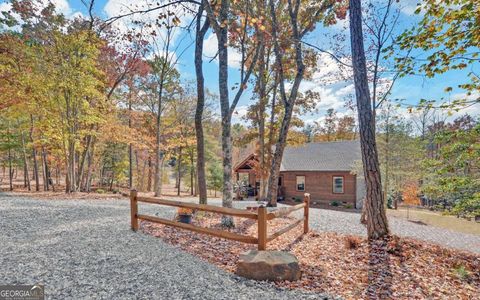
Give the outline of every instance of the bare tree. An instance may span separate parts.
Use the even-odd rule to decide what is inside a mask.
[[[204,135],[202,122],[205,103],[204,74],[203,76],[203,51],[204,37],[210,26],[208,17],[206,18],[202,26],[202,18],[204,10],[204,1],[202,1],[202,5],[199,5],[197,14],[196,27],[195,54],[195,69],[197,81],[197,103],[195,117],[195,125],[197,144],[197,178],[199,198],[199,204],[207,204],[207,189],[205,167],[205,158]]]
[[[219,78],[219,94],[222,124],[222,139],[223,161],[223,185],[222,206],[227,207],[232,207],[233,193],[232,170],[232,146],[231,125],[232,115],[238,103],[252,72],[258,57],[259,49],[259,45],[253,45],[252,49],[242,48],[242,59],[240,69],[240,84],[231,104],[229,98],[228,75],[228,18],[230,10],[230,0],[224,0],[219,4],[218,14],[214,13],[212,6],[208,2],[205,6],[211,25],[215,32],[217,38],[218,44]],[[222,216],[222,225],[229,227],[234,226],[232,217],[227,216]],[[247,43],[247,37],[245,34],[243,43]],[[247,61],[251,62],[247,67]]]

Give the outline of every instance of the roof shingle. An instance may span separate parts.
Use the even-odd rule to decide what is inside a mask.
[[[361,157],[360,144],[358,140],[353,141],[341,141],[327,142],[309,143],[299,146],[290,146],[285,148],[280,171],[351,171],[355,165],[355,161],[361,161]]]

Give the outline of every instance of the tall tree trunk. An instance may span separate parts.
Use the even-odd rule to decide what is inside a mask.
[[[209,20],[207,17],[203,25],[201,25],[201,21],[204,8],[204,4],[202,0],[202,5],[199,6],[197,17],[196,30],[195,53],[195,69],[197,81],[197,103],[195,117],[195,122],[196,138],[197,142],[196,146],[197,150],[197,177],[199,196],[199,204],[207,204],[207,190],[205,166],[205,152],[203,126],[202,122],[203,120],[203,114],[205,103],[204,78],[203,71],[203,50],[204,38],[209,26]]]
[[[231,208],[233,199],[232,168],[232,149],[231,126],[231,120],[229,96],[228,83],[228,29],[226,25],[229,11],[229,0],[225,0],[220,3],[221,6],[219,14],[219,23],[222,24],[217,33],[219,65],[219,91],[222,122],[222,137],[223,163],[223,183],[222,206]],[[232,216],[222,216],[222,225],[229,227],[233,227],[234,225]]]
[[[365,206],[368,236],[371,239],[377,239],[389,234],[388,224],[386,216],[377,151],[373,117],[368,82],[362,30],[362,21],[361,0],[350,0],[350,26],[351,44],[355,89],[357,101],[359,127],[364,175],[366,183],[366,193]]]
[[[70,176],[69,187],[69,191],[67,192],[76,192],[76,174],[75,169],[76,171],[75,165],[76,167],[75,145],[75,142],[73,139],[69,141],[69,170]]]
[[[163,77],[164,70],[162,73],[160,80],[160,84],[158,98],[157,108],[156,131],[155,157],[155,165],[154,188],[154,197],[161,197],[162,185],[162,172],[161,163],[163,154],[160,147],[161,139],[161,135],[160,131],[161,127],[161,120],[162,104],[163,82],[164,78]]]
[[[279,137],[276,143],[275,150],[272,161],[271,170],[269,180],[268,189],[268,193],[267,197],[269,200],[268,206],[277,207],[278,184],[280,169],[284,151],[286,145],[288,132],[293,111],[293,105],[287,105],[286,108],[284,118],[283,118],[279,134]]]
[[[128,148],[129,167],[128,184],[128,188],[131,189],[132,189],[133,185],[133,168],[132,163],[133,165],[133,160],[132,155],[133,157],[132,148],[132,143],[129,143]],[[131,130],[132,127],[132,121],[131,117],[132,111],[132,103],[130,95],[129,94],[128,105],[129,116],[128,119],[128,125]]]
[[[139,180],[138,182],[140,190],[141,191],[145,191],[145,177],[148,160],[146,159],[144,159],[142,168],[141,175],[138,179]],[[140,175],[140,172],[139,173]]]
[[[81,184],[84,180],[85,174],[84,175],[85,162],[89,152],[92,144],[93,137],[92,135],[88,135],[86,139],[86,143],[85,148],[81,156],[77,174],[77,183],[76,183],[80,190],[84,190],[81,188]],[[91,129],[93,130],[94,128],[92,125]]]
[[[41,146],[40,153],[41,162],[42,168],[42,176],[43,190],[46,191],[48,190],[46,170],[45,165],[45,161],[43,153],[43,146]]]
[[[8,156],[9,174],[9,187],[10,191],[13,191],[13,176],[12,161],[11,148],[9,144],[8,152]]]
[[[268,162],[271,163],[272,161],[273,155],[272,150],[272,146],[274,142],[275,130],[275,118],[276,104],[277,106],[276,99],[278,82],[277,81],[277,74],[275,80],[275,81],[273,89],[272,101],[271,112],[269,123],[269,130],[268,147],[267,152]],[[268,195],[269,191],[268,180],[266,190],[267,198],[268,200]],[[270,176],[270,173],[267,174]],[[278,195],[278,190],[277,193]]]
[[[147,192],[150,192],[152,189],[152,163],[150,155],[148,158],[148,173],[147,188]]]
[[[388,109],[386,118],[386,122],[385,143],[385,172],[384,193],[384,198],[386,205],[387,203],[388,196],[389,182],[389,175],[390,154],[390,124],[389,125],[390,117],[390,107],[388,107]],[[375,121],[375,114],[373,117]]]
[[[258,93],[259,97],[258,118],[258,131],[259,135],[258,139],[259,143],[259,149],[258,153],[259,165],[258,171],[260,185],[258,199],[262,201],[266,199],[266,182],[266,169],[265,144],[265,112],[267,103],[266,86],[266,66],[265,51],[264,35],[263,31],[260,35],[260,40],[261,40],[259,53],[258,76]]]
[[[132,185],[135,186],[137,190],[141,190],[141,186],[139,186],[141,173],[140,160],[138,153],[138,150],[133,151],[132,149],[133,153],[133,155],[135,159],[135,171],[137,175],[136,176],[135,183],[132,182]]]
[[[177,196],[180,196],[181,186],[181,169],[182,151],[182,147],[180,147],[179,150],[179,154],[177,168]]]
[[[191,149],[190,152],[190,182],[191,192],[191,196],[194,196],[195,192],[194,193],[195,188],[194,181],[195,174],[194,169],[194,158],[193,149]]]
[[[110,181],[109,190],[109,191],[113,191],[113,185],[115,176],[115,172],[113,170],[112,173]]]
[[[38,166],[36,154],[36,148],[34,142],[33,136],[33,132],[34,124],[33,115],[30,115],[31,122],[30,131],[30,141],[32,144],[32,148],[33,168],[33,176],[35,180],[35,189],[38,193],[39,189],[39,183]]]
[[[60,183],[60,166],[59,168],[58,163],[55,168],[55,170],[56,184],[59,185]]]
[[[24,186],[22,187],[27,188],[27,177],[26,179],[27,174],[26,176],[27,170],[25,163],[24,165],[23,176],[24,182]]]
[[[25,141],[24,133],[23,130],[21,134],[22,145],[24,164],[24,175],[26,183],[26,188],[27,186],[28,191],[31,191],[30,179],[29,175],[29,171],[27,155]]]
[[[92,175],[93,171],[93,163],[95,147],[95,137],[92,137],[90,149],[87,156],[87,168],[85,177],[83,181],[84,181],[84,191],[86,192],[90,192],[91,188]]]
[[[46,152],[44,147],[42,144],[41,148],[42,152],[41,158],[42,157],[43,178],[44,180],[44,190],[49,191],[50,177],[48,165]]]
[[[219,82],[219,90],[220,106],[222,122],[222,139],[223,161],[223,188],[222,207],[232,207],[233,194],[232,173],[232,150],[231,121],[233,112],[243,92],[258,57],[258,50],[255,54],[246,73],[243,59],[245,54],[242,50],[242,57],[241,80],[239,88],[233,100],[231,106],[229,100],[228,77],[228,28],[229,0],[225,0],[220,2],[220,7],[218,14],[214,13],[212,8],[207,1],[204,2],[207,9],[208,16],[213,27],[218,40]],[[222,218],[222,225],[228,227],[234,227],[233,217],[223,215]]]

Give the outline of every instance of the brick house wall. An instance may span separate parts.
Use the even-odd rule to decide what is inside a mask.
[[[321,202],[327,204],[331,203],[333,201],[350,203],[353,207],[357,207],[357,193],[356,189],[357,181],[356,175],[352,175],[350,172],[342,171],[283,171],[279,174],[282,178],[282,190],[284,191],[286,199],[290,199],[293,197],[303,198],[304,193],[310,193],[312,201]],[[344,179],[344,189],[343,193],[333,193],[333,177],[341,175]],[[296,176],[305,176],[305,191],[297,191],[296,184]]]

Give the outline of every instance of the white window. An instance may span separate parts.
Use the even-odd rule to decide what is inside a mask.
[[[296,190],[299,191],[305,191],[305,176],[296,176]]]
[[[333,179],[333,193],[344,193],[344,180],[343,176],[334,176]]]

